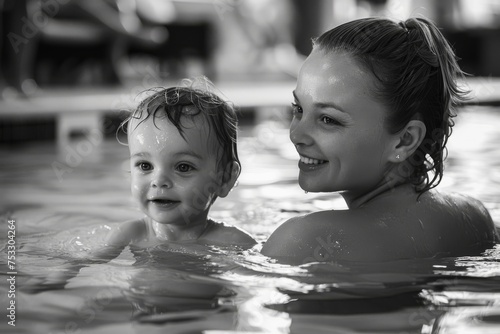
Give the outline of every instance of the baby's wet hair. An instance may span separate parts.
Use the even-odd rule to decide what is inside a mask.
[[[220,155],[218,163],[220,170],[224,170],[235,162],[240,163],[237,148],[237,137],[238,121],[235,109],[231,103],[222,99],[215,91],[214,85],[206,78],[193,80],[185,79],[182,86],[176,86],[167,88],[159,87],[149,89],[143,93],[149,94],[131,113],[129,117],[120,124],[119,130],[125,133],[132,130],[132,120],[141,120],[134,126],[136,127],[146,120],[152,117],[154,125],[157,118],[166,117],[176,128],[183,137],[184,131],[183,119],[187,118],[202,117],[209,123],[209,131],[213,131],[218,143],[222,149]]]
[[[446,144],[452,130],[456,107],[465,101],[469,92],[459,87],[458,80],[463,79],[464,74],[459,67],[453,50],[437,27],[429,20],[422,18],[412,18],[398,23],[385,18],[365,18],[343,24],[328,31],[313,41],[314,48],[327,52],[344,52],[351,55],[373,74],[377,80],[374,96],[391,109],[386,121],[386,126],[391,133],[396,133],[402,129],[413,119],[422,120],[426,127],[426,135],[421,144],[409,159],[412,166],[408,179],[420,193],[433,188],[439,184],[443,175],[443,161],[446,155]]]

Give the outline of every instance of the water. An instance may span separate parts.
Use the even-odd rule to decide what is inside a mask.
[[[4,310],[0,326],[1,333],[220,333],[243,332],[288,333],[500,333],[500,246],[488,250],[483,256],[374,263],[345,263],[290,266],[277,264],[259,254],[258,248],[245,251],[188,243],[179,243],[148,249],[134,257],[129,248],[110,263],[94,263],[86,258],[90,249],[100,243],[109,229],[120,222],[142,216],[130,198],[128,175],[127,148],[109,139],[97,146],[84,139],[58,151],[51,143],[2,149],[0,162],[2,269],[0,309]],[[296,154],[288,139],[286,124],[278,116],[255,127],[243,129],[240,144],[243,171],[238,185],[227,198],[216,200],[211,217],[245,228],[262,243],[276,227],[287,218],[314,210],[345,207],[340,197],[324,194],[305,194],[297,185]],[[483,201],[500,227],[500,115],[497,110],[487,107],[470,107],[460,111],[454,132],[449,143],[449,156],[440,190],[465,193]],[[16,222],[15,299],[10,297],[6,263],[9,219]],[[49,275],[73,275],[66,285],[50,284]],[[9,303],[15,300],[16,328],[8,325]],[[88,264],[82,268],[63,269],[76,261]]]

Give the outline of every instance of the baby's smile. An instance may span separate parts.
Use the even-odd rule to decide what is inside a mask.
[[[152,203],[158,206],[165,207],[170,207],[180,203],[180,201],[175,201],[167,199],[158,198],[155,198],[148,200]]]

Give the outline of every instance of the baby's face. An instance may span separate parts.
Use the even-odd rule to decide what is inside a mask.
[[[152,117],[139,124],[139,120],[133,120],[130,125],[129,142],[131,173],[131,188],[133,197],[139,204],[142,211],[152,219],[161,224],[188,225],[193,226],[205,223],[210,206],[215,196],[219,195],[222,176],[217,169],[217,142],[209,132],[209,126],[202,117],[195,117],[194,120],[185,119],[181,120],[185,126],[183,138],[177,129],[164,115],[154,121]]]

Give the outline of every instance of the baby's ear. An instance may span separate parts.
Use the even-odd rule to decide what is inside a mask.
[[[222,183],[217,193],[217,196],[222,198],[227,196],[231,190],[234,186],[239,176],[241,171],[241,167],[239,163],[233,160],[226,168],[224,172]]]

